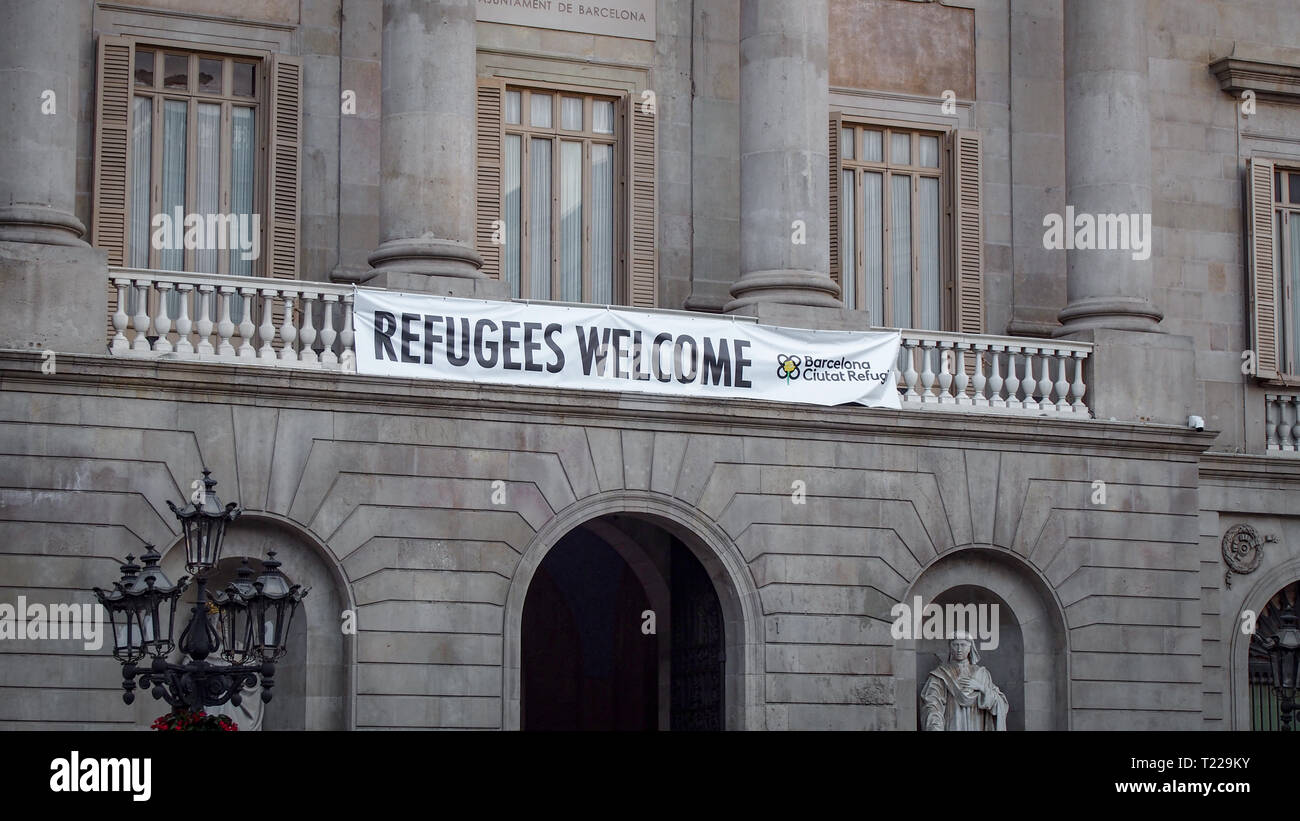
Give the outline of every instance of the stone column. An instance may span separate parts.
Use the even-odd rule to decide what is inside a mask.
[[[83,126],[80,122],[82,53],[89,52],[91,7],[83,2],[45,2],[41,0],[8,0],[0,5],[0,167],[0,292],[0,347],[65,352],[106,352],[107,288],[105,255],[92,249],[84,240],[85,226],[75,215],[77,182],[77,142]]]
[[[1077,214],[1126,214],[1149,215],[1152,211],[1151,154],[1146,33],[1146,4],[1129,0],[1065,0],[1064,13],[1065,129],[1067,202]],[[1055,332],[1058,337],[1096,328],[1155,332],[1163,314],[1150,303],[1154,253],[1146,259],[1134,259],[1131,250],[1068,250],[1067,255],[1067,305],[1058,316],[1063,326]],[[1065,230],[1072,233],[1075,227],[1067,224]]]
[[[484,296],[483,287],[495,283],[480,272],[482,260],[475,250],[476,29],[474,0],[383,0],[379,247],[368,257],[377,274],[372,284],[462,296]]]
[[[839,288],[829,276],[829,210],[827,0],[740,0],[740,277],[732,287],[726,311],[763,315],[765,305],[843,309]],[[799,229],[795,221],[802,221],[805,244],[797,244],[792,238]]]

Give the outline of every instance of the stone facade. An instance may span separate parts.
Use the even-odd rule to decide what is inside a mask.
[[[1276,93],[1247,116],[1208,67],[1246,44],[1269,46],[1277,65],[1300,67],[1300,16],[1291,0],[815,0],[658,0],[655,42],[475,21],[469,0],[238,3],[216,18],[198,0],[136,0],[135,4],[16,0],[0,11],[0,139],[0,283],[0,601],[90,601],[89,588],[112,581],[120,558],[155,543],[173,577],[184,571],[177,524],[164,502],[184,498],[205,465],[246,512],[231,528],[227,555],[259,557],[272,546],[295,581],[312,585],[266,728],[518,728],[525,726],[526,602],[549,554],[582,527],[621,552],[655,603],[670,597],[669,541],[681,544],[709,575],[722,617],[722,726],[733,729],[917,729],[917,696],[935,648],[891,635],[893,605],[970,589],[1004,609],[1011,659],[1012,729],[1249,729],[1248,642],[1239,619],[1300,578],[1300,460],[1269,446],[1264,394],[1286,389],[1242,373],[1242,353],[1252,348],[1246,161],[1261,155],[1300,166],[1300,98]],[[877,120],[980,133],[983,334],[1089,342],[1088,420],[906,407],[902,411],[481,386],[243,363],[109,355],[104,334],[108,264],[85,232],[94,222],[96,39],[138,31],[151,20],[175,43],[260,47],[303,60],[298,279],[502,298],[474,248],[474,77],[656,92],[657,308],[733,313],[808,328],[867,328],[872,318],[842,307],[829,267],[826,117],[835,109]],[[145,727],[163,709],[146,696],[122,705],[118,663],[76,640],[0,641],[0,726],[12,729]],[[1070,204],[1087,211],[1151,212],[1156,235],[1149,261],[1123,253],[1045,250],[1042,218]],[[1258,572],[1225,582],[1221,538],[1239,522],[1271,535]],[[671,726],[667,666],[660,669],[659,727]],[[810,245],[783,243],[794,219],[808,223]],[[44,88],[56,89],[57,115],[40,113]],[[859,62],[874,36],[893,45]],[[355,113],[340,113],[340,96],[355,91]]]

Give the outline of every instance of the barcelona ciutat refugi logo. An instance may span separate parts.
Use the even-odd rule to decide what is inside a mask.
[[[787,356],[780,353],[777,357],[778,361],[778,377],[783,379],[788,383],[792,380],[798,379],[800,375],[799,368],[801,359],[797,356]]]

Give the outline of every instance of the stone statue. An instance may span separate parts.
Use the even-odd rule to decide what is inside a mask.
[[[948,660],[930,672],[921,693],[921,709],[922,729],[928,731],[1005,731],[1009,704],[1004,694],[995,686],[987,669],[978,664],[979,658],[971,636],[960,632],[950,641]]]

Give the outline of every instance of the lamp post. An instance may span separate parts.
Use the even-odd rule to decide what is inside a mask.
[[[1297,683],[1300,678],[1300,598],[1279,609],[1273,619],[1271,635],[1261,637],[1260,643],[1268,653],[1273,675],[1273,685],[1280,702],[1280,730],[1290,731],[1296,704]]]
[[[133,704],[136,683],[173,707],[197,711],[206,706],[242,703],[241,689],[261,683],[263,703],[271,701],[276,661],[284,656],[293,615],[308,590],[288,583],[272,550],[257,578],[245,559],[233,583],[214,595],[207,590],[207,577],[220,561],[226,526],[243,512],[233,501],[223,507],[214,490],[217,483],[204,468],[203,488],[185,507],[166,502],[181,523],[185,541],[186,568],[196,582],[196,601],[178,644],[172,640],[176,605],[189,583],[188,575],[173,584],[158,564],[161,557],[150,544],[139,565],[129,556],[111,590],[94,588],[95,595],[108,612],[114,635],[113,656],[122,663],[124,703]],[[190,659],[181,665],[169,662],[167,657],[177,646]],[[231,666],[214,665],[206,659],[217,651]],[[147,657],[153,659],[147,666],[140,663]]]

